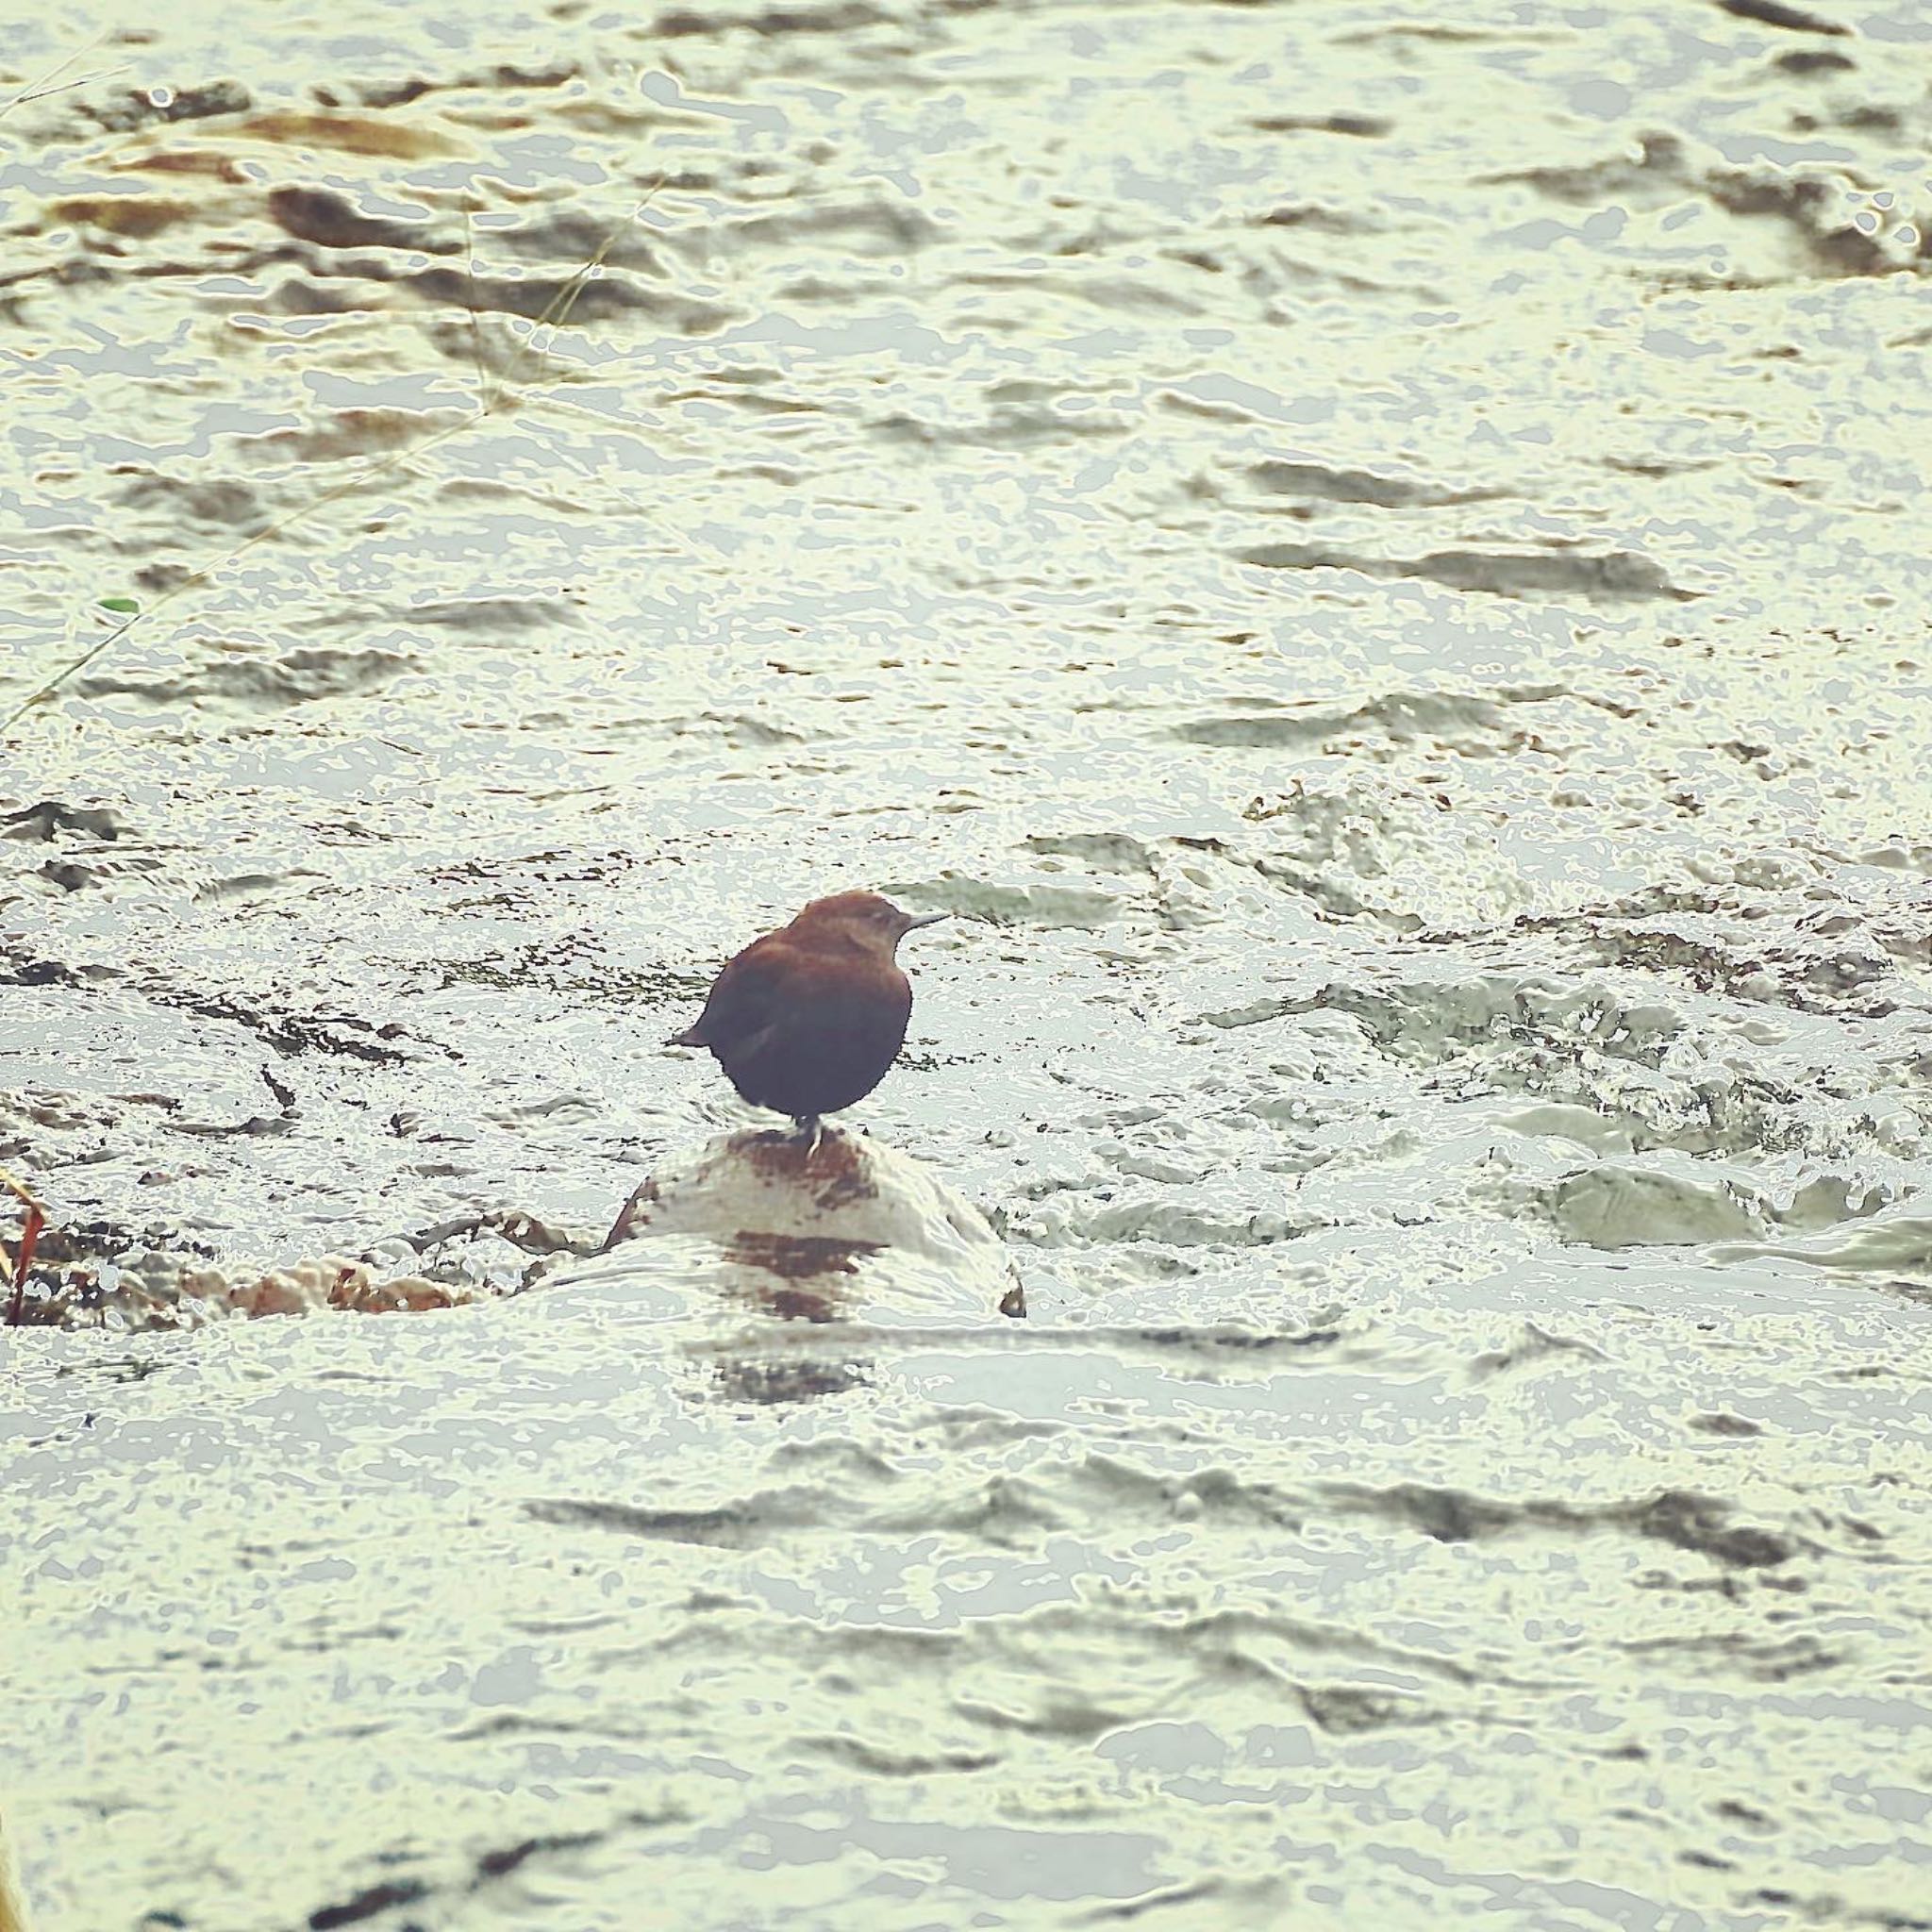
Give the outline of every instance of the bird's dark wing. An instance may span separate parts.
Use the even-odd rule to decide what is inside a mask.
[[[698,1021],[672,1040],[671,1043],[729,1052],[735,1057],[766,1032],[777,1015],[776,983],[783,971],[782,954],[761,951],[766,942],[760,941],[729,961],[713,985]]]

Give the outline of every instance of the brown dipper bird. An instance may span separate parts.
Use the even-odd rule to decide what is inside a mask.
[[[945,912],[912,916],[874,892],[849,891],[812,901],[787,925],[754,941],[726,964],[714,981],[700,1019],[670,1043],[708,1048],[743,1101],[791,1116],[814,1139],[819,1116],[851,1106],[877,1087],[902,1047],[912,1004],[911,985],[895,961],[895,946],[904,934],[949,916]]]

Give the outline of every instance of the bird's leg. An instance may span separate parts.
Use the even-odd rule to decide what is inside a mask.
[[[808,1164],[815,1153],[820,1141],[822,1133],[821,1116],[810,1114],[796,1117],[796,1132],[804,1149],[804,1159]]]

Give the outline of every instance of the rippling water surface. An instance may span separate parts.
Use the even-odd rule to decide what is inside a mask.
[[[8,731],[0,781],[0,1157],[49,1207],[34,1326],[1,1331],[0,1777],[37,1924],[79,1932],[991,1926],[1732,1928],[1932,1926],[1931,816],[1926,528],[1932,18],[1915,5],[1168,5],[232,6],[19,14],[0,41],[0,99],[74,64],[0,122],[0,711],[144,612]],[[864,885],[961,916],[907,946],[919,994],[906,1062],[858,1113],[869,1131],[987,1212],[1024,1281],[1029,1319],[1004,1319],[985,1283],[885,1258],[833,1321],[731,1300],[676,1241],[578,1257],[646,1173],[743,1120],[707,1059],[664,1051],[723,957],[817,892]],[[215,1323],[205,1285],[335,1255],[419,1274],[459,1307]]]

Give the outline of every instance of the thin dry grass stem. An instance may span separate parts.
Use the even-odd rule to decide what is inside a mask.
[[[17,1326],[23,1323],[26,1281],[39,1236],[45,1224],[44,1208],[29,1189],[4,1169],[0,1169],[0,1186],[19,1199],[24,1211],[23,1226],[18,1244],[11,1258],[12,1291],[8,1305],[8,1324]],[[5,1255],[5,1247],[0,1245],[0,1257]]]
[[[664,181],[661,175],[633,209],[611,228],[590,258],[577,269],[540,315],[494,391],[485,388],[472,412],[405,447],[374,459],[350,478],[264,526],[223,555],[195,569],[114,627],[108,635],[65,665],[0,721],[0,735],[8,731],[31,710],[54,697],[63,686],[140,624],[191,591],[199,588],[254,548],[468,430],[493,414],[513,392],[541,332],[563,328],[580,295],[625,231],[639,220]]]
[[[565,325],[585,286],[594,277],[621,236],[641,218],[667,178],[661,172],[625,219],[612,227],[591,257],[577,269],[534,323],[529,335],[511,362],[504,379],[506,391],[515,386],[525,360],[538,346],[538,336],[547,329],[553,333]]]
[[[90,72],[61,82],[59,76],[100,45],[107,34],[103,31],[19,92],[0,104],[0,118],[25,103],[82,87],[127,70],[127,63],[118,63],[112,67]]]
[[[468,294],[466,305],[469,316],[473,349],[476,370],[479,406],[483,413],[488,414],[492,404],[491,376],[483,345],[480,321],[475,299],[475,237],[471,208],[466,201],[463,208]]]

